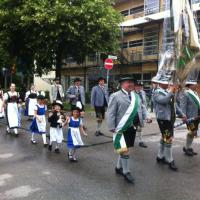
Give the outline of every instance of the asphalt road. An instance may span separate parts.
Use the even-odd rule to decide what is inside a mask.
[[[42,138],[38,137],[39,143],[35,145],[30,144],[30,134],[22,129],[18,138],[11,134],[5,134],[5,125],[0,125],[0,200],[16,199],[39,200],[130,200],[196,200],[200,199],[200,139],[196,139],[194,145],[195,150],[199,153],[199,155],[191,158],[184,155],[182,151],[182,147],[185,142],[186,129],[184,127],[176,130],[174,145],[174,154],[175,160],[179,168],[179,172],[173,172],[169,170],[167,166],[160,166],[155,161],[158,142],[160,137],[158,134],[152,135],[158,132],[155,120],[152,125],[146,125],[144,139],[148,146],[147,149],[140,148],[136,140],[135,148],[131,150],[131,159],[130,166],[136,180],[134,185],[127,184],[123,178],[115,174],[114,169],[117,157],[113,150],[111,138],[94,136],[94,119],[90,117],[85,120],[88,130],[89,137],[84,138],[85,144],[91,144],[103,142],[109,142],[105,144],[80,149],[78,153],[79,157],[79,163],[70,163],[67,158],[67,152],[66,145],[64,142],[60,154],[56,154],[43,147],[42,142]],[[28,123],[24,121],[23,126],[28,128]],[[105,131],[108,136],[110,134]]]

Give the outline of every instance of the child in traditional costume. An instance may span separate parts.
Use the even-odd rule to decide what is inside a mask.
[[[41,134],[42,135],[44,147],[47,147],[46,134],[46,120],[45,116],[47,108],[46,104],[45,103],[45,96],[41,95],[37,96],[38,102],[35,106],[34,112],[34,116],[30,129],[32,133],[32,135],[31,140],[32,144],[37,144],[37,142],[34,137],[36,133],[37,134]]]
[[[63,131],[62,129],[65,122],[64,114],[63,114],[61,110],[63,109],[63,105],[61,101],[60,100],[56,100],[52,105],[53,107],[52,111],[49,113],[49,117],[48,120],[50,124],[50,139],[49,148],[48,146],[49,151],[52,151],[52,147],[53,143],[57,143],[55,145],[55,152],[58,153],[60,152],[59,147],[63,140]]]
[[[72,116],[66,118],[66,123],[69,124],[67,138],[67,146],[69,150],[68,155],[69,160],[72,162],[77,162],[76,149],[79,148],[84,145],[84,144],[81,138],[81,133],[86,136],[87,136],[83,128],[83,124],[81,119],[80,116],[80,108],[74,108],[72,111]]]
[[[7,133],[10,133],[10,130],[13,129],[16,136],[18,136],[19,120],[19,114],[18,105],[20,98],[19,93],[15,91],[16,87],[15,84],[12,83],[10,87],[10,91],[4,94],[4,105],[6,113],[7,123],[8,123],[7,128]]]
[[[32,84],[30,90],[26,92],[25,99],[26,108],[25,112],[25,116],[29,116],[28,117],[29,120],[33,118],[34,114],[35,105],[37,104],[37,96],[40,94],[36,91],[35,87],[36,86]]]

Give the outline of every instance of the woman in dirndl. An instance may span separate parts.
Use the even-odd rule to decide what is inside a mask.
[[[4,96],[3,91],[1,85],[0,86],[0,119],[4,118],[4,112],[3,99],[3,94]]]
[[[30,127],[31,133],[32,131],[31,143],[33,144],[37,144],[37,142],[34,137],[36,133],[42,135],[44,147],[47,147],[46,136],[46,119],[45,115],[46,113],[47,107],[45,103],[45,96],[41,95],[37,96],[38,102],[35,106],[34,113],[34,117],[32,123]]]
[[[34,116],[34,112],[35,106],[37,103],[37,97],[39,94],[36,90],[35,86],[36,85],[32,84],[30,90],[26,92],[25,98],[26,106],[25,112],[25,116],[28,116],[28,119],[31,120],[32,120],[33,116]]]
[[[68,157],[71,162],[77,162],[77,160],[76,149],[79,148],[84,145],[83,140],[82,142],[81,134],[87,136],[83,128],[83,124],[80,115],[80,108],[74,108],[72,111],[72,116],[66,118],[66,123],[69,124],[67,138],[67,146],[69,151],[68,153]]]
[[[18,130],[20,122],[19,118],[19,114],[18,105],[20,98],[19,93],[15,91],[16,89],[16,87],[14,83],[13,82],[10,86],[10,91],[4,94],[4,105],[6,109],[5,109],[7,121],[7,133],[10,133],[10,130],[13,129],[16,136],[18,136]]]

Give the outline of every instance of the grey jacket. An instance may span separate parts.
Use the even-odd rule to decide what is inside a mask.
[[[199,112],[198,106],[194,101],[189,95],[186,90],[185,92],[184,90],[184,92],[181,97],[180,100],[180,107],[181,111],[185,114],[187,118],[191,118],[196,117],[198,116],[198,112]]]
[[[147,103],[146,96],[146,92],[143,90],[139,91],[141,92],[136,92],[140,97],[143,105],[147,108]]]
[[[107,102],[108,105],[109,96],[108,91],[106,87],[105,86],[103,90],[98,84],[96,87],[95,85],[92,89],[91,96],[91,103],[92,107],[96,107],[95,106],[99,107],[104,106],[104,98]]]
[[[107,122],[109,130],[114,130],[118,125],[120,121],[126,112],[131,102],[128,95],[124,92],[121,90],[112,94],[109,100],[108,108],[106,116],[107,120]],[[139,102],[138,113],[140,122],[142,122],[143,121],[142,116],[142,106],[140,98],[139,97]]]
[[[57,87],[55,84],[51,86],[50,97],[51,102],[55,101],[57,97]],[[59,84],[58,87],[59,87],[59,91],[61,98],[64,98],[64,93],[62,85]]]
[[[67,91],[67,97],[69,98],[70,102],[72,105],[76,105],[76,104],[78,100],[78,89],[77,87],[73,85],[74,86],[70,86]],[[83,86],[79,86],[79,91],[82,104],[85,105],[85,91]]]
[[[162,120],[167,120],[171,121],[172,111],[172,99],[174,96],[174,94],[170,92],[168,92],[162,89],[163,88],[159,88],[157,89],[156,89],[153,95],[153,100],[156,116],[157,119]]]

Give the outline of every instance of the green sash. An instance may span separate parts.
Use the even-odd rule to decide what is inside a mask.
[[[131,103],[126,112],[120,121],[117,127],[116,126],[114,137],[113,136],[114,147],[117,152],[120,153],[124,152],[128,150],[124,137],[123,132],[125,132],[133,123],[135,117],[138,111],[138,95],[133,92],[131,92]]]
[[[198,107],[199,110],[200,108],[200,99],[198,95],[196,94],[195,93],[195,92],[191,90],[188,90],[186,91],[189,96],[190,96],[193,101]]]

